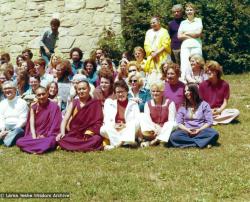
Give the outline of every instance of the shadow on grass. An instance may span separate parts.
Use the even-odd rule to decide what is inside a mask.
[[[241,123],[238,119],[234,119],[230,124],[237,125],[235,124],[240,124]]]

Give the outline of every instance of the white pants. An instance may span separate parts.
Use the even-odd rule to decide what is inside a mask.
[[[152,131],[156,132],[158,134],[156,138],[157,139],[164,142],[168,142],[171,133],[177,126],[176,122],[172,121],[165,122],[163,126],[162,127],[159,125],[153,122],[152,121],[149,117],[142,113],[141,112],[139,122],[140,120],[140,126],[142,134],[146,134],[147,132]]]
[[[194,54],[198,54],[202,56],[202,48],[200,47],[189,47],[185,48],[181,47],[180,57],[181,59],[181,80],[184,81],[185,79],[186,70],[189,69],[191,69],[190,60],[189,62],[189,57]]]
[[[135,141],[136,134],[139,132],[140,126],[139,128],[139,123],[136,121],[131,121],[126,123],[126,127],[119,131],[118,131],[112,126],[107,125],[103,125],[100,130],[100,134],[104,137],[110,140],[110,145],[115,146],[119,145],[123,142],[130,143],[134,143]]]
[[[213,122],[214,125],[219,124],[227,124],[231,122],[233,120],[238,117],[240,113],[238,109],[224,109],[221,114],[214,117],[212,118],[214,119]]]

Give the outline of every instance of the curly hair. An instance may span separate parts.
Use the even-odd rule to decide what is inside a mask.
[[[75,47],[71,49],[70,54],[70,58],[72,59],[73,52],[78,52],[79,56],[79,60],[81,60],[83,56],[83,53],[81,49],[77,47]]]
[[[60,20],[56,18],[55,18],[50,21],[50,25],[54,25],[58,27],[60,26]]]

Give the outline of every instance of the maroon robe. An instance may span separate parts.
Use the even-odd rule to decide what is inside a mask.
[[[56,145],[56,141],[55,139],[58,133],[60,133],[60,126],[62,119],[61,111],[60,110],[59,106],[54,102],[49,100],[46,104],[42,106],[37,103],[31,106],[31,107],[34,111],[35,121],[35,127],[36,135],[41,135],[45,136],[43,138],[33,139],[32,134],[30,128],[30,114],[29,114],[27,123],[25,131],[25,136],[19,139],[18,140],[16,144],[22,150],[29,153],[33,153],[40,154],[46,152],[46,151],[55,149]]]
[[[102,126],[103,120],[102,106],[100,101],[90,98],[88,102],[81,108],[79,99],[73,100],[73,116],[70,122],[69,127],[69,131],[67,131],[65,135],[58,143],[61,148],[65,150],[74,151],[79,151],[86,152],[91,151],[102,150],[103,148],[102,143],[103,139],[100,133],[100,127]],[[91,130],[91,134],[87,134],[90,132]]]

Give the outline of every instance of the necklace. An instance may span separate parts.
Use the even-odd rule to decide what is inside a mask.
[[[195,108],[194,107],[190,107],[189,110],[190,115],[190,119],[194,119],[195,115],[194,117],[195,113]]]

